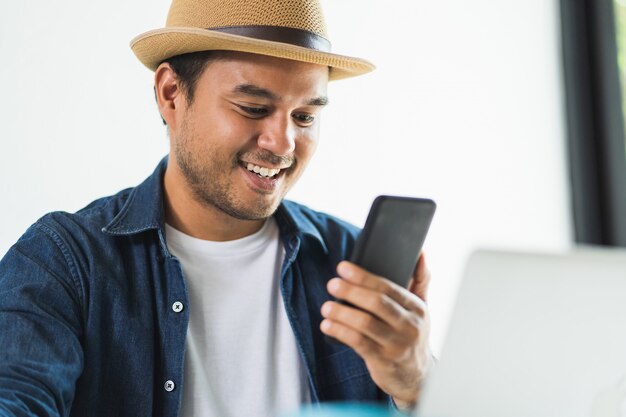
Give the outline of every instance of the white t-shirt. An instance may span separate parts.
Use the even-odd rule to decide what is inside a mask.
[[[302,403],[310,401],[308,386],[294,336],[287,318],[279,288],[279,281],[284,252],[275,220],[271,217],[257,233],[234,241],[220,242],[205,241],[187,235],[166,224],[166,239],[169,250],[181,263],[189,294],[189,310],[190,318],[186,341],[182,406],[180,416],[185,417],[255,417],[266,417],[296,410]]]

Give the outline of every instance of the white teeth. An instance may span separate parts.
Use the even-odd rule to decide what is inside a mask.
[[[274,176],[280,172],[280,169],[272,169],[255,165],[251,163],[247,163],[246,166],[247,170],[254,172],[258,174],[263,177],[270,178]]]

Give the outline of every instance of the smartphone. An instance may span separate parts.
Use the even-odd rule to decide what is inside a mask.
[[[435,201],[428,199],[381,195],[377,197],[372,205],[364,227],[356,242],[354,249],[349,260],[372,273],[388,279],[397,284],[406,288],[413,273],[433,217],[436,209]]]
[[[437,206],[434,201],[429,199],[392,196],[383,195],[377,197],[372,204],[364,227],[356,242],[352,253],[348,260],[377,275],[390,280],[399,285],[406,288],[413,273]],[[325,339],[332,344],[342,344],[337,340],[325,334]],[[344,300],[337,300],[341,304],[353,306]]]

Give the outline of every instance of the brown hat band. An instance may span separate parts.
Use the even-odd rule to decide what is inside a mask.
[[[246,26],[231,26],[227,27],[207,28],[209,30],[264,40],[285,43],[316,50],[323,52],[330,52],[331,48],[330,42],[326,39],[314,33],[304,30],[286,27],[270,26],[263,26],[250,25]]]

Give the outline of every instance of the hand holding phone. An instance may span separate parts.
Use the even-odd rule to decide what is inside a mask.
[[[371,273],[389,280],[405,288],[413,274],[416,265],[436,208],[435,202],[429,199],[389,196],[384,195],[376,198],[373,203],[369,213],[364,227],[356,242],[349,260]],[[332,343],[339,343],[336,339],[326,336],[327,340]],[[354,307],[346,301],[337,300],[342,304]]]
[[[403,408],[414,404],[419,393],[419,387],[433,360],[428,346],[429,322],[428,310],[423,297],[427,287],[429,275],[423,263],[415,270],[425,238],[435,212],[436,206],[433,200],[390,196],[380,196],[374,201],[362,232],[356,241],[353,252],[348,260],[361,268],[357,268],[346,263],[340,265],[339,276],[328,281],[328,291],[340,301],[327,301],[321,307],[322,321],[319,327],[329,342],[343,343],[353,349],[365,361],[373,381],[393,398],[395,403]],[[409,291],[406,285],[413,276],[417,281]],[[384,280],[389,280],[401,287],[392,286]],[[354,305],[343,302],[342,298],[351,301]]]

